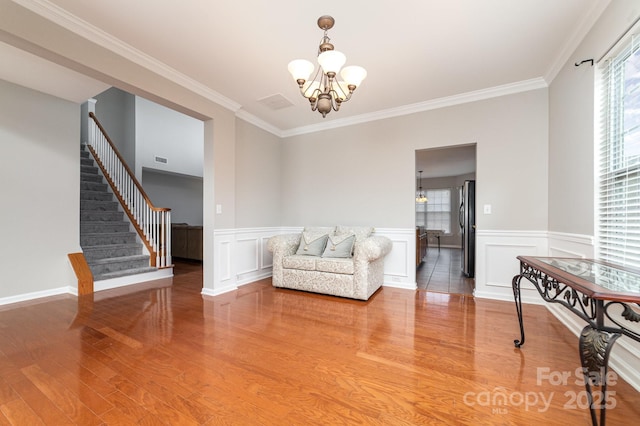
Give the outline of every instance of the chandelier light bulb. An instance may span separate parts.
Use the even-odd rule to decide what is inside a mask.
[[[336,93],[336,98],[340,100],[342,102],[348,99],[348,97],[350,93],[349,85],[344,81],[339,81],[337,87],[333,87]]]
[[[362,67],[358,66],[348,66],[341,70],[341,74],[342,78],[348,85],[352,85],[357,87],[360,86],[361,82],[366,78],[367,74],[366,70]]]
[[[307,81],[304,85],[302,91],[303,89],[303,96],[307,98],[317,98],[317,94],[321,92],[320,89],[320,82],[316,81]]]
[[[296,81],[301,80],[308,81],[309,77],[313,72],[315,67],[312,62],[304,59],[299,59],[291,61],[288,65],[288,69],[291,74]]]
[[[318,57],[318,61],[323,70],[324,74],[332,73],[337,74],[340,70],[346,61],[346,56],[342,53],[338,51],[333,50],[322,52]]]

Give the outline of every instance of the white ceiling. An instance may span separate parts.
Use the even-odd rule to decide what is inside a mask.
[[[464,175],[476,172],[476,147],[474,143],[473,145],[466,145],[442,148],[427,149],[416,151],[416,171],[423,171],[422,175],[423,179],[456,176]]]
[[[59,21],[71,29],[117,41],[110,47],[127,45],[127,53],[158,61],[226,98],[239,107],[238,115],[281,136],[416,111],[474,94],[485,97],[498,92],[548,84],[610,0],[407,0],[397,1],[379,0],[361,1],[327,0],[320,2],[293,0],[264,1],[260,0],[227,1],[193,0],[170,1],[142,0],[79,1],[75,0],[19,0],[22,5],[51,14],[65,17]],[[347,65],[361,65],[367,69],[368,77],[339,112],[331,112],[324,120],[318,112],[312,112],[287,71],[288,61],[298,58],[314,59],[323,32],[316,25],[317,17],[330,14],[337,22],[329,34],[336,48],[347,55]],[[22,63],[19,55],[2,47],[0,55],[5,80],[11,66],[19,69]],[[273,111],[258,100],[279,94],[291,101],[293,106]],[[36,89],[46,92],[45,83],[58,88],[56,96],[73,99],[82,94],[62,95],[56,78],[49,75]],[[44,68],[29,63],[30,57],[26,62],[31,70]],[[97,85],[84,91],[98,90],[102,83],[92,81]],[[74,90],[65,83],[62,92]]]

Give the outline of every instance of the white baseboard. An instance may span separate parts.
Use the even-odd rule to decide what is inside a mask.
[[[173,276],[173,268],[165,268],[150,272],[105,280],[97,281],[94,282],[94,292],[97,292],[122,287],[160,279],[169,278]]]
[[[164,268],[156,271],[142,274],[99,281],[94,282],[94,292],[127,286],[160,279],[169,278],[173,276],[173,268]],[[0,306],[10,304],[22,302],[31,301],[42,298],[63,294],[70,294],[78,297],[78,291],[76,286],[67,286],[41,291],[22,294],[8,297],[0,298]]]
[[[383,287],[388,287],[393,288],[404,289],[413,291],[417,290],[417,283],[409,284],[393,282],[390,282],[385,280],[383,283]]]
[[[62,294],[74,294],[74,289],[77,295],[77,290],[69,286],[67,287],[62,287],[41,291],[19,294],[20,295],[11,296],[0,298],[0,306],[23,302],[32,301],[38,299],[54,296]]]

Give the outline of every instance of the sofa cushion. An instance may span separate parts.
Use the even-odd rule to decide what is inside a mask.
[[[328,234],[321,232],[310,232],[304,231],[302,235],[298,249],[296,253],[298,255],[321,256],[325,248],[328,238]]]
[[[314,257],[306,255],[292,255],[283,257],[282,264],[283,268],[288,269],[313,270],[317,269],[316,268],[316,261],[317,257]]]
[[[355,240],[355,234],[351,233],[345,233],[347,234],[329,235],[325,249],[322,255],[323,258],[348,258],[352,257]]]
[[[356,236],[355,240],[358,242],[364,239],[369,237],[374,232],[374,228],[372,227],[345,226],[337,226],[335,231],[335,235],[348,234],[352,233]]]
[[[354,274],[354,262],[352,258],[321,258],[316,260],[315,265],[316,270],[320,272],[324,272],[340,274],[347,274],[351,275]]]
[[[330,227],[305,227],[302,232],[307,232],[325,234],[331,234],[335,232],[336,228],[337,227],[334,226]]]

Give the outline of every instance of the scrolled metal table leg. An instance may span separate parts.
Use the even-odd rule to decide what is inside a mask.
[[[524,344],[525,340],[523,321],[522,310],[522,305],[520,287],[520,282],[522,278],[522,275],[515,275],[512,281],[512,285],[514,296],[517,314],[519,323],[521,337],[520,340],[516,339],[514,340],[514,344],[516,348],[520,348]]]
[[[608,401],[607,391],[608,371],[608,361],[611,350],[616,340],[621,334],[608,332],[599,330],[591,325],[587,325],[581,332],[579,343],[579,348],[590,412],[593,425],[597,426],[598,422],[595,409],[600,408],[600,425],[605,426],[606,414],[606,408]],[[600,387],[602,395],[599,399],[600,407],[595,407],[592,390],[592,385]]]

